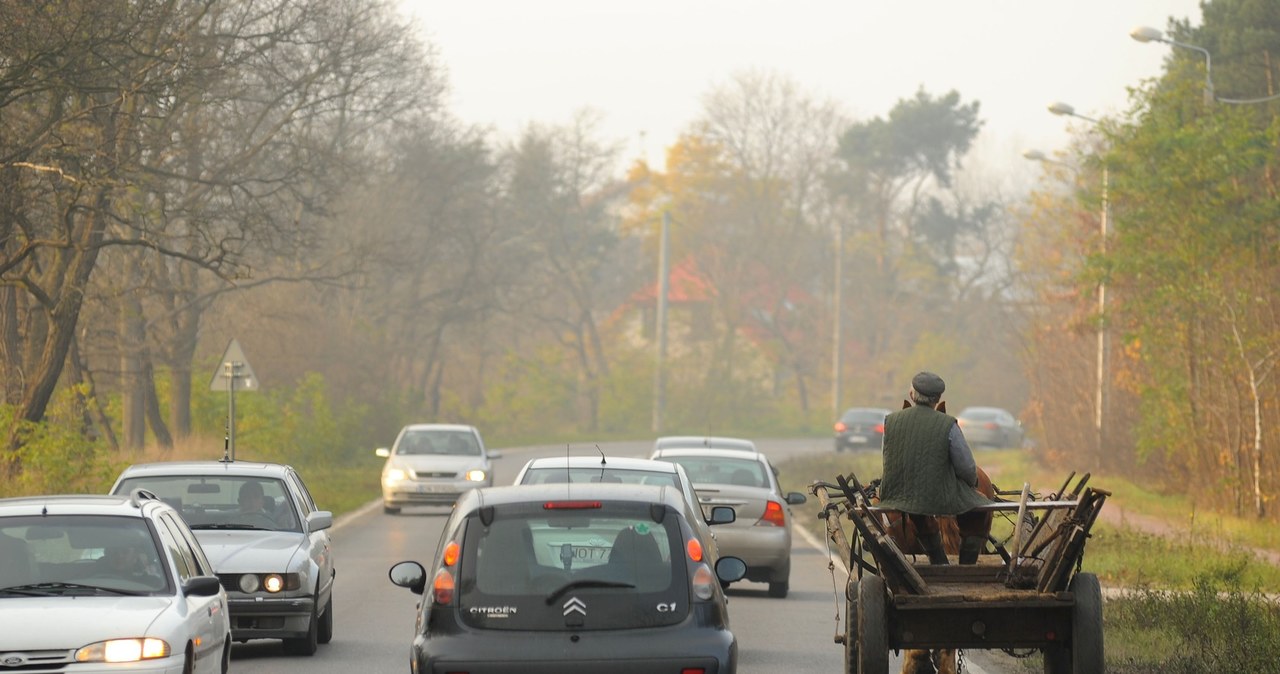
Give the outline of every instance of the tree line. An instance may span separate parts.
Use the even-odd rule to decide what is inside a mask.
[[[247,416],[237,436],[270,456],[300,460],[348,457],[384,442],[408,420],[479,423],[490,437],[536,440],[645,436],[654,432],[658,257],[664,220],[670,235],[665,433],[825,433],[844,406],[898,407],[911,374],[922,368],[945,373],[951,405],[1003,405],[1024,416],[1038,449],[1076,470],[1123,469],[1169,484],[1206,479],[1258,514],[1277,485],[1265,450],[1274,434],[1275,258],[1273,105],[1207,105],[1196,97],[1195,54],[1172,54],[1163,78],[1135,91],[1132,114],[1081,136],[1068,191],[1047,184],[1028,200],[1010,193],[971,156],[983,126],[979,103],[954,92],[909,91],[886,115],[858,120],[779,73],[746,70],[712,86],[661,167],[627,159],[588,110],[563,123],[533,122],[510,140],[451,115],[444,62],[389,2],[360,0],[0,1],[0,367],[4,367],[5,476],[28,479],[66,463],[172,447],[225,433],[225,402],[204,384],[231,336],[245,347],[263,391],[237,398]],[[1223,52],[1213,72],[1220,91],[1266,91],[1275,31],[1243,34],[1241,25],[1280,26],[1229,10],[1266,12],[1266,2],[1215,2],[1201,29],[1175,23],[1172,35]],[[1109,335],[1105,440],[1094,432],[1094,338],[1100,325]],[[1102,254],[1097,223],[1102,168],[1106,167],[1113,224]],[[1100,315],[1094,293],[1103,280],[1112,298]]]

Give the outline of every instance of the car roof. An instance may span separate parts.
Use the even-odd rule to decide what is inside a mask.
[[[878,407],[852,407],[845,410],[844,414],[863,412],[870,412],[887,414],[892,413],[890,409]]]
[[[982,406],[971,406],[963,409],[957,416],[964,416],[968,414],[980,414],[1003,413],[1011,414],[1009,411],[1003,408]]]
[[[740,450],[705,448],[687,448],[659,449],[655,455],[664,458],[673,457],[707,457],[732,458],[759,461],[762,455],[757,452]]]
[[[142,507],[149,503],[162,507],[166,507],[159,499],[147,498],[136,499],[131,495],[91,495],[78,494],[74,495],[57,495],[29,496],[0,499],[0,516],[37,515],[99,515],[137,517],[143,517]]]
[[[472,431],[477,430],[474,426],[462,424],[423,423],[405,425],[402,431]]]
[[[674,465],[668,462],[632,457],[606,457],[603,463],[600,456],[585,456],[557,457],[542,457],[529,460],[527,469],[565,468],[603,468],[619,470],[641,470],[661,472],[676,472]]]
[[[282,478],[290,472],[291,467],[283,464],[243,461],[175,461],[138,464],[131,465],[122,472],[120,477],[154,476],[215,475],[223,475],[239,477],[267,477]]]
[[[664,436],[658,438],[654,444],[654,449],[683,448],[726,449],[737,449],[751,451],[756,451],[755,443],[750,440],[740,438],[721,436]]]
[[[688,505],[682,492],[673,486],[605,483],[553,483],[537,485],[508,485],[469,490],[459,497],[455,506],[459,512],[467,512],[484,506],[542,502],[569,498],[575,500],[628,501],[654,504],[659,502],[682,512]]]

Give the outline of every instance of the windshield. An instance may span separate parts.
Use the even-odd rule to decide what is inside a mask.
[[[477,456],[481,454],[481,449],[474,434],[465,430],[410,430],[404,432],[396,443],[394,453],[398,455],[460,455]]]
[[[0,599],[29,596],[82,596],[88,594],[136,595],[172,594],[170,578],[147,522],[141,518],[98,515],[49,515],[0,518]]]
[[[882,423],[885,419],[887,412],[883,410],[848,410],[840,420],[847,424],[854,423]]]
[[[301,532],[301,527],[292,501],[282,479],[221,475],[137,476],[124,479],[116,489],[116,493],[126,494],[136,488],[147,489],[180,511],[191,529],[197,531],[208,529],[235,529]]]
[[[542,503],[513,505],[497,508],[488,527],[476,515],[468,520],[463,553],[459,608],[464,621],[477,627],[492,629],[548,630],[573,629],[612,629],[676,624],[684,618],[690,598],[680,515],[668,509],[659,509],[662,521],[655,521],[650,504],[595,502],[591,508],[545,509]]]

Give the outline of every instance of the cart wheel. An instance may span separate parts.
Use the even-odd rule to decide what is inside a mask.
[[[846,612],[844,640],[844,674],[857,674],[858,660],[858,646],[857,642],[858,632],[857,591],[858,582],[851,579],[847,587]]]
[[[1071,650],[1072,674],[1101,674],[1105,670],[1102,600],[1100,585],[1096,575],[1091,573],[1077,573],[1071,582],[1068,589],[1072,592],[1075,602],[1072,620]]]
[[[857,607],[857,674],[888,674],[888,650],[887,617],[885,602],[886,593],[884,580],[878,576],[868,574],[858,582]]]
[[[1074,596],[1075,606],[1072,613],[1072,631],[1068,644],[1044,649],[1044,674],[1099,674],[1105,670],[1101,591],[1096,575],[1089,573],[1078,573],[1072,580],[1068,588]]]

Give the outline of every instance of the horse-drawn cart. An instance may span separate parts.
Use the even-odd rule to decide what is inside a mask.
[[[1016,514],[1012,536],[1000,542],[993,537],[977,564],[929,565],[925,559],[906,555],[888,519],[891,512],[875,506],[874,487],[865,487],[852,474],[837,477],[837,484],[815,482],[809,489],[819,499],[829,538],[849,568],[844,626],[834,640],[844,644],[846,673],[883,674],[888,671],[889,650],[902,651],[913,657],[931,650],[939,671],[955,671],[955,649],[996,649],[1029,654],[1037,650],[1044,653],[1045,671],[1052,674],[1103,672],[1102,593],[1095,575],[1078,570],[1087,537],[1109,492],[1087,488],[1088,474],[1080,478],[1069,492],[1074,473],[1057,492],[1037,499],[1026,484],[1020,492],[998,492],[1003,496],[1019,495],[1017,501],[1000,499],[982,508],[995,513]],[[848,536],[845,532],[846,522],[853,523]]]

